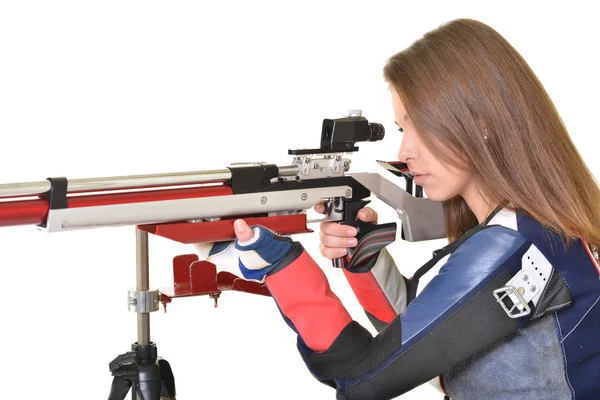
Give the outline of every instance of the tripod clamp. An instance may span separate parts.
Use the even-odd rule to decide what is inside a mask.
[[[128,303],[129,311],[137,313],[147,313],[151,312],[158,311],[159,307],[159,303],[161,295],[158,290],[148,291],[140,291],[133,289],[128,289]]]

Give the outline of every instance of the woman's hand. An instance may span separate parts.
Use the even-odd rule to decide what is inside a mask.
[[[320,251],[323,256],[330,259],[338,258],[347,254],[348,248],[357,246],[357,240],[355,237],[357,233],[356,228],[336,222],[327,221],[320,224]],[[369,207],[365,207],[358,211],[358,218],[364,222],[373,223],[377,223],[378,216],[376,211]],[[321,214],[325,212],[325,207],[323,203],[319,203],[314,206],[315,211]]]
[[[236,219],[234,223],[235,240],[219,242],[202,242],[194,244],[201,258],[213,263],[221,270],[227,271],[237,275],[241,272],[245,279],[262,280],[268,272],[275,268],[279,263],[296,245],[290,237],[279,235],[263,226],[250,226],[242,219]]]

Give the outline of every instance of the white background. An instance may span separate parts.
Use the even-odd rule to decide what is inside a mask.
[[[237,161],[270,161],[284,166],[291,161],[287,149],[317,146],[322,119],[340,117],[350,108],[360,108],[369,120],[385,124],[387,135],[383,142],[363,144],[353,158],[351,172],[378,171],[373,159],[395,160],[400,138],[393,126],[393,111],[381,71],[386,59],[443,22],[460,17],[477,18],[499,31],[520,51],[546,87],[582,155],[597,178],[600,174],[597,141],[600,84],[598,46],[600,30],[593,7],[561,2],[499,2],[495,7],[486,2],[297,2],[162,2],[152,1],[54,2],[6,1],[0,5],[0,183],[39,181],[51,176],[78,178],[220,169]],[[0,321],[0,353],[2,357],[2,394],[4,398],[105,399],[111,383],[108,363],[136,340],[136,317],[127,310],[126,289],[135,285],[134,227],[45,234],[30,226],[0,229],[0,277],[3,305]],[[270,298],[226,292],[216,310],[207,296],[175,300],[167,310],[151,314],[151,339],[158,344],[159,354],[171,362],[175,375],[179,399],[219,398],[334,399],[334,391],[312,378],[295,349],[295,334],[287,327]],[[158,288],[172,284],[171,257],[192,251],[192,247],[150,237],[151,287]],[[318,254],[318,234],[297,237],[324,268],[333,287],[355,319],[372,329],[341,274]],[[409,276],[444,242],[396,243],[389,246],[403,272]],[[436,395],[425,385],[401,397],[414,400]],[[374,200],[382,223],[395,216]]]

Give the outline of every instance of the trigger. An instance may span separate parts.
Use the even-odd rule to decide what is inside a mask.
[[[331,198],[324,203],[324,213],[323,213],[326,217],[330,215],[330,214],[333,209],[333,201]]]

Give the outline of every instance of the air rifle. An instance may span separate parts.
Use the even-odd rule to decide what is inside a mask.
[[[108,400],[124,399],[130,389],[144,400],[175,399],[175,385],[170,366],[166,360],[157,358],[156,344],[150,341],[149,314],[177,297],[208,295],[216,302],[223,290],[234,290],[269,296],[264,284],[244,279],[224,270],[217,273],[217,266],[190,253],[173,257],[174,286],[150,291],[149,284],[148,233],[186,244],[235,240],[233,221],[241,217],[250,225],[261,225],[281,234],[288,235],[313,232],[307,224],[325,221],[334,221],[357,227],[359,244],[344,257],[332,260],[335,267],[350,268],[365,248],[380,248],[395,239],[397,223],[377,224],[364,223],[357,218],[358,211],[370,202],[369,197],[374,195],[395,210],[402,222],[401,239],[409,241],[421,241],[446,237],[442,205],[423,197],[422,188],[413,184],[413,179],[404,163],[377,161],[384,170],[407,180],[404,189],[377,173],[348,173],[352,161],[345,155],[358,151],[357,142],[380,141],[386,136],[383,126],[369,121],[357,110],[351,110],[347,117],[322,120],[320,148],[288,150],[293,159],[290,165],[279,166],[267,163],[232,164],[224,169],[204,171],[69,180],[64,177],[52,177],[42,181],[0,185],[0,226],[32,225],[41,231],[51,233],[87,229],[133,225],[136,230],[136,289],[129,289],[129,310],[138,315],[138,338],[129,351],[116,357],[108,366],[114,379]],[[323,218],[308,221],[306,212],[319,202],[324,202],[326,210]]]

